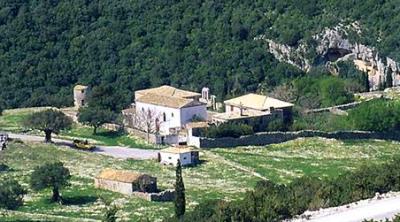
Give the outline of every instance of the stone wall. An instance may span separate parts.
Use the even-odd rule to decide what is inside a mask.
[[[137,192],[133,192],[132,194],[137,197],[141,198],[148,201],[157,201],[162,202],[171,201],[174,199],[175,195],[175,190],[171,189],[170,190],[166,190],[158,193],[151,193]]]
[[[243,136],[239,138],[233,138],[229,137],[223,138],[208,138],[192,137],[189,141],[197,141],[190,144],[200,148],[225,148],[241,146],[261,146],[271,144],[281,143],[303,137],[320,137],[338,139],[344,140],[361,139],[376,139],[391,140],[400,141],[400,134],[395,132],[383,133],[376,132],[354,131],[341,131],[333,132],[311,131],[299,131],[295,132],[265,132],[253,134],[254,135]]]
[[[98,188],[105,189],[124,194],[130,194],[133,192],[133,188],[132,183],[127,183],[109,180],[103,179],[95,178],[94,183],[96,188]]]

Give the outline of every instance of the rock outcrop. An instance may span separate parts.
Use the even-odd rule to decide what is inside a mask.
[[[389,57],[382,57],[374,47],[370,47],[359,43],[353,43],[347,38],[349,30],[359,35],[363,34],[357,21],[347,26],[341,24],[331,29],[326,29],[322,32],[313,36],[312,39],[316,45],[311,45],[303,41],[300,42],[297,47],[293,47],[278,43],[261,35],[255,39],[267,41],[269,51],[280,61],[286,62],[295,66],[307,72],[314,66],[321,65],[325,65],[334,74],[338,73],[335,67],[335,63],[339,61],[353,61],[356,67],[360,70],[368,73],[371,90],[377,90],[386,80],[386,76],[389,69],[392,71],[392,83],[394,87],[400,85],[400,64]],[[312,48],[316,53],[316,58],[310,58],[307,56]]]

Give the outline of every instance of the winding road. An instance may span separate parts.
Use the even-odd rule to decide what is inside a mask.
[[[157,150],[142,149],[134,148],[119,146],[106,146],[98,145],[93,152],[114,157],[124,159],[142,159],[140,160],[149,159],[153,159],[157,158],[158,152]],[[30,135],[26,134],[21,134],[9,133],[9,138],[14,139],[18,139],[23,141],[38,142],[43,142],[45,139],[41,136]],[[73,145],[72,141],[63,139],[55,138],[51,140],[57,145],[63,145],[67,146],[72,147]]]

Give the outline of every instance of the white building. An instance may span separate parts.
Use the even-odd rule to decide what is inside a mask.
[[[199,101],[201,94],[193,92],[182,90],[169,86],[162,86],[157,88],[135,91],[135,105],[136,113],[140,112],[149,114],[153,117],[160,134],[166,135],[175,133],[182,129],[187,123],[191,122],[194,118],[207,119],[207,115],[206,104]]]
[[[171,147],[161,150],[159,153],[159,161],[161,164],[170,165],[176,166],[178,161],[179,159],[180,161],[182,166],[190,165],[194,165],[199,163],[199,152],[191,149],[189,148],[183,148]]]

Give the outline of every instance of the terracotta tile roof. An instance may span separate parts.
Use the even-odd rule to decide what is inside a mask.
[[[189,91],[178,89],[174,87],[165,85],[158,87],[149,89],[141,90],[135,92],[135,95],[140,96],[151,93],[152,94],[167,96],[182,98],[189,98],[201,96],[201,94],[199,93]]]
[[[294,105],[293,104],[276,99],[262,95],[250,93],[250,94],[245,95],[238,97],[225,101],[223,102],[228,105],[238,106],[236,107],[243,106],[244,108],[248,108],[260,110],[266,110],[270,108],[270,107],[279,108],[291,107]]]
[[[162,149],[161,152],[170,153],[177,154],[184,153],[188,153],[194,151],[193,149],[186,147],[181,148],[177,147],[168,147],[170,148]]]
[[[151,104],[168,107],[175,108],[181,108],[194,106],[205,105],[205,104],[198,101],[196,101],[192,99],[188,99],[170,96],[160,95],[149,93],[147,93],[142,96],[136,99],[136,102],[139,102]]]
[[[138,180],[142,177],[152,177],[150,176],[145,174],[129,171],[124,170],[104,169],[100,174],[95,177],[98,179],[103,179],[121,182],[128,183],[136,182]]]

